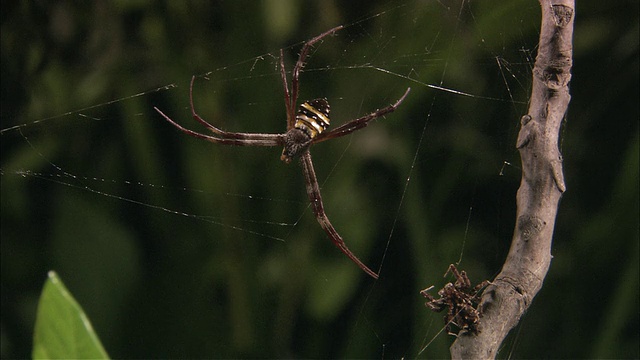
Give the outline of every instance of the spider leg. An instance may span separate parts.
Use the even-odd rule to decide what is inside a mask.
[[[369,275],[375,279],[378,279],[378,274],[374,272],[358,259],[348,248],[344,241],[330,222],[325,213],[319,187],[309,151],[307,149],[300,157],[305,179],[306,189],[315,215],[320,225],[335,245],[348,257]]]
[[[242,133],[230,132],[224,131],[212,125],[198,115],[195,110],[193,100],[193,87],[195,76],[191,79],[190,90],[190,104],[193,118],[210,130],[217,136],[206,135],[188,129],[177,123],[156,107],[153,108],[167,121],[175,127],[188,135],[215,143],[228,145],[247,146],[282,146],[284,143],[284,134]]]
[[[460,274],[454,264],[450,264],[448,268],[443,277],[447,277],[447,276],[450,272],[453,273],[454,277],[456,277],[456,279],[458,279],[460,278]]]
[[[343,28],[342,25],[331,29],[321,34],[306,42],[303,46],[299,55],[298,61],[297,61],[292,73],[290,106],[291,104],[291,114],[294,118],[295,106],[297,102],[299,86],[299,76],[300,72],[304,67],[309,52],[313,45],[325,37]]]
[[[186,134],[194,137],[215,143],[226,145],[247,146],[281,146],[284,142],[283,136],[278,134],[248,134],[243,138],[228,138],[212,136],[196,132],[186,128],[177,123],[156,107],[153,108],[167,121],[175,127]],[[258,135],[258,138],[250,138],[251,135]]]
[[[481,290],[489,285],[493,284],[490,281],[486,280],[481,283],[475,286],[473,289],[474,298],[478,297],[480,294],[479,295],[480,290]]]
[[[402,97],[393,104],[381,109],[375,111],[369,114],[344,124],[330,131],[319,134],[312,142],[315,143],[343,136],[365,127],[373,120],[390,113],[396,110],[410,92],[410,88],[408,88]]]
[[[280,49],[280,66],[282,82],[283,82],[285,103],[287,119],[287,131],[294,127],[295,119],[295,102],[291,103],[291,98],[288,86],[288,82],[286,74],[286,70],[284,64],[284,54],[282,49]]]
[[[194,106],[193,95],[193,88],[194,82],[196,77],[194,75],[191,80],[190,87],[190,105],[193,118],[214,133],[218,135],[223,138],[237,139],[256,140],[262,140],[271,141],[275,140],[281,136],[277,134],[244,133],[230,132],[224,131],[214,126],[202,118],[197,114]],[[282,144],[280,143],[275,143],[272,145],[263,145],[266,146],[274,146]]]

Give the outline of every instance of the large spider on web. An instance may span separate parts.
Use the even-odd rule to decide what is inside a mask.
[[[213,135],[202,134],[188,129],[178,124],[156,107],[153,108],[170,123],[181,131],[191,136],[219,144],[241,146],[284,146],[280,159],[286,163],[290,163],[295,158],[299,158],[302,166],[308,196],[318,222],[335,245],[348,257],[370,276],[377,279],[378,275],[358,259],[349,249],[329,220],[324,209],[319,185],[315,173],[309,149],[312,144],[344,136],[365,127],[373,120],[396,110],[409,92],[409,87],[402,97],[393,104],[356,119],[350,121],[330,131],[325,132],[330,123],[329,115],[330,107],[326,98],[321,98],[303,102],[296,113],[295,109],[298,96],[299,84],[299,76],[309,52],[312,46],[327,36],[343,28],[343,26],[338,26],[310,40],[303,45],[298,59],[293,69],[290,92],[285,68],[283,50],[280,50],[280,65],[287,119],[287,132],[280,134],[246,133],[229,132],[219,129],[202,118],[196,113],[193,102],[193,87],[195,76],[191,79],[190,90],[190,105],[193,118],[213,133]]]

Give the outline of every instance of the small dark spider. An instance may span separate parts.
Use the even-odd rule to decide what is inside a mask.
[[[434,286],[424,289],[419,293],[429,300],[425,305],[435,312],[439,312],[448,307],[447,315],[444,318],[446,325],[447,332],[451,335],[458,335],[452,331],[452,325],[454,325],[459,329],[471,333],[478,333],[478,328],[481,312],[477,310],[478,300],[482,289],[491,283],[486,280],[479,284],[475,287],[471,289],[471,283],[465,271],[459,272],[452,263],[445,274],[445,278],[451,271],[456,279],[455,283],[448,282],[438,293],[440,299],[435,299],[432,295],[428,293]]]
[[[192,77],[190,89],[190,105],[193,118],[212,132],[214,135],[202,134],[185,128],[174,121],[157,108],[153,108],[170,123],[183,132],[191,136],[218,144],[242,146],[283,146],[284,148],[280,159],[286,163],[291,163],[292,159],[299,158],[302,166],[308,196],[317,220],[332,241],[340,250],[369,275],[377,279],[378,275],[361,262],[348,248],[345,243],[330,222],[325,213],[322,200],[309,149],[312,144],[344,136],[367,126],[371,121],[394,111],[406,97],[411,89],[407,89],[403,96],[393,104],[364,116],[346,123],[328,132],[324,132],[330,124],[329,114],[330,108],[327,100],[323,98],[304,102],[300,106],[298,111],[295,110],[298,96],[299,82],[299,76],[309,52],[312,46],[325,37],[341,29],[341,25],[310,40],[303,45],[298,60],[293,69],[290,92],[285,70],[283,50],[280,50],[280,65],[287,119],[287,131],[282,134],[240,133],[223,131],[207,122],[196,113],[193,102],[193,84],[196,76]]]

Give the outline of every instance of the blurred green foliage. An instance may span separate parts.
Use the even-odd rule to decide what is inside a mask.
[[[273,0],[258,2],[154,2],[150,1],[58,2],[12,2],[2,7],[1,210],[2,358],[30,356],[37,300],[48,270],[55,269],[84,308],[109,354],[115,358],[186,357],[424,358],[447,357],[451,337],[442,332],[442,315],[428,312],[418,291],[430,285],[442,286],[448,264],[459,261],[475,283],[496,275],[508,251],[515,213],[515,196],[520,176],[515,142],[520,117],[526,112],[532,65],[535,58],[540,14],[537,1],[450,3],[430,1],[360,1],[346,2]],[[603,6],[590,0],[577,5],[571,103],[561,141],[568,190],[560,204],[550,272],[527,315],[506,342],[499,357],[637,358],[639,325],[638,262],[638,1],[621,1]],[[302,76],[300,100],[325,96],[331,101],[333,126],[395,101],[409,85],[413,91],[399,110],[354,135],[315,146],[312,151],[328,215],[355,254],[374,269],[382,263],[381,279],[375,283],[331,245],[309,211],[299,166],[280,163],[278,149],[224,147],[192,139],[164,122],[152,109],[155,105],[189,128],[204,132],[189,116],[188,87],[191,75],[198,75],[193,96],[201,116],[230,131],[283,132],[285,121],[277,54],[284,48],[286,66],[291,67],[302,42],[340,23],[347,27],[315,48]],[[439,90],[429,84],[474,95],[470,96]]]

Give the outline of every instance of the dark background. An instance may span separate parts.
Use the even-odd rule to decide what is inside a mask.
[[[95,1],[80,5],[70,2],[18,2],[2,4],[2,120],[1,235],[2,284],[1,357],[29,357],[38,296],[48,270],[56,270],[86,311],[110,355],[117,358],[178,357],[430,358],[447,356],[452,337],[443,330],[442,314],[428,312],[418,291],[431,285],[442,286],[448,264],[460,261],[474,283],[496,276],[507,253],[515,219],[514,197],[520,180],[519,157],[514,145],[521,116],[526,112],[541,13],[536,1],[491,2],[379,1],[269,1],[255,2],[197,2]],[[638,261],[638,2],[578,1],[575,26],[572,98],[560,138],[568,190],[560,203],[553,248],[554,259],[540,294],[504,345],[499,357],[637,358],[639,328]],[[347,27],[315,48],[302,79],[301,100],[326,96],[331,103],[333,126],[395,101],[411,85],[412,92],[397,112],[348,137],[317,145],[312,150],[328,215],[355,254],[374,269],[382,265],[381,279],[375,283],[330,244],[309,210],[299,165],[279,162],[280,149],[224,147],[190,138],[164,122],[152,109],[155,105],[189,128],[205,131],[189,117],[188,86],[191,75],[208,75],[197,79],[194,95],[199,114],[225,130],[253,132],[283,132],[285,119],[277,56],[282,47],[290,69],[302,42],[340,23]],[[474,95],[468,96],[435,89],[426,83]]]

